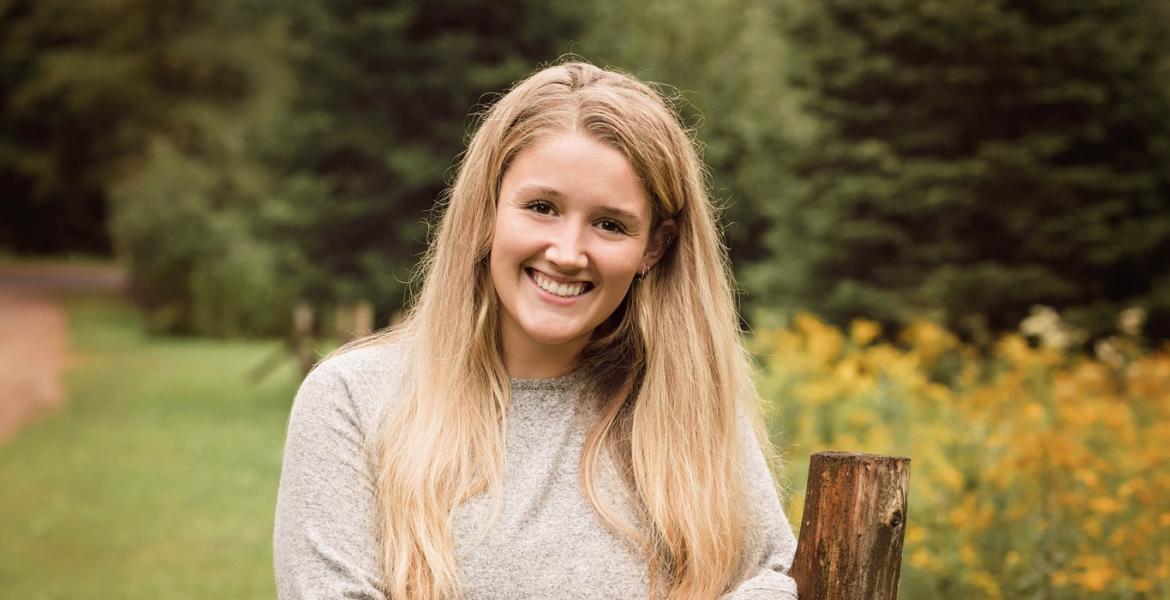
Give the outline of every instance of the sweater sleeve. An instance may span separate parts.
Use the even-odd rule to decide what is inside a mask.
[[[749,512],[752,516],[752,526],[749,536],[751,543],[745,555],[749,562],[746,571],[746,579],[732,592],[724,596],[723,600],[797,600],[797,586],[789,574],[796,547],[796,540],[791,526],[782,509],[770,469],[746,416],[741,415],[739,426],[745,464],[745,482],[749,497]]]
[[[343,599],[360,600],[386,600],[379,588],[378,548],[374,508],[375,488],[360,416],[349,388],[335,364],[327,360],[305,378],[294,401],[289,421],[276,507],[273,550],[277,595],[282,600]]]

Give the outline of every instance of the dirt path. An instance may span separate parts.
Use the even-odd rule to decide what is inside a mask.
[[[51,266],[0,266],[0,445],[33,419],[62,405],[66,396],[61,377],[68,361],[69,345],[67,316],[57,299],[64,292],[117,292],[124,287],[125,276],[119,270],[107,267]]]

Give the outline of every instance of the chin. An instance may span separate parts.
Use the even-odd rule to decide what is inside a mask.
[[[580,331],[552,331],[540,329],[528,329],[526,333],[530,339],[540,344],[548,346],[557,346],[572,342],[588,334]]]

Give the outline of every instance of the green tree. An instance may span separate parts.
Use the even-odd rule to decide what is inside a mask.
[[[810,134],[811,120],[800,111],[799,93],[787,82],[792,47],[781,34],[787,14],[775,5],[746,0],[651,0],[633,3],[616,0],[600,0],[591,5],[590,28],[581,45],[581,51],[589,60],[623,69],[649,81],[662,82],[664,92],[675,99],[677,109],[701,146],[715,202],[723,209],[721,216],[725,235],[737,274],[768,256],[761,240],[770,227],[768,208],[791,183],[789,164],[794,155],[794,147]],[[748,284],[747,307],[765,305],[770,300]]]
[[[251,94],[250,82],[237,66],[252,52],[240,37],[225,41],[223,33],[253,23],[268,10],[265,2],[193,2],[186,0],[103,2],[95,0],[11,0],[0,4],[0,159],[0,183],[6,193],[0,211],[0,246],[20,252],[109,251],[106,227],[107,191],[118,179],[135,170],[152,136],[164,133],[182,137],[189,123],[179,115],[194,105],[232,105]]]
[[[133,293],[157,330],[224,335],[274,333],[288,326],[288,306],[300,298],[320,307],[368,298],[385,314],[402,307],[405,284],[425,242],[425,221],[465,140],[468,111],[487,98],[483,92],[502,90],[566,48],[580,24],[575,5],[520,3],[484,12],[467,2],[191,2],[172,0],[165,2],[87,3],[75,20],[84,33],[58,49],[40,50],[42,63],[62,61],[69,67],[51,89],[61,96],[82,94],[114,112],[102,121],[88,111],[81,120],[102,136],[93,146],[110,152],[110,163],[93,169],[101,175],[95,186],[112,206],[111,226],[119,254],[128,259],[134,280]],[[103,85],[95,92],[85,73],[101,74]],[[79,70],[62,56],[89,66]],[[49,120],[62,109],[49,106]]]
[[[106,15],[83,4],[71,12],[67,2],[15,0],[0,4],[0,187],[4,193],[0,205],[0,249],[28,253],[47,253],[55,251],[109,251],[109,244],[104,227],[105,205],[101,186],[110,168],[108,157],[117,151],[101,152],[102,146],[112,146],[119,140],[103,128],[119,111],[116,97],[123,89],[133,96],[136,91],[124,75],[133,68],[118,60],[102,61],[106,56],[90,56],[81,51],[99,28],[108,24]]]
[[[1140,0],[918,2],[909,0],[810,2],[788,32],[802,60],[795,83],[810,94],[807,108],[821,125],[794,165],[798,184],[769,208],[776,225],[767,238],[775,263],[756,275],[782,306],[811,308],[839,322],[862,313],[895,323],[930,314],[967,331],[1014,326],[1034,303],[1064,308],[1071,320],[1097,333],[1110,330],[1115,313],[1126,304],[1143,304],[1152,310],[1160,335],[1170,335],[1170,176],[1170,15],[1165,4]]]
[[[279,139],[276,133],[286,119],[295,81],[286,59],[288,48],[287,26],[274,0],[122,4],[124,29],[104,32],[88,50],[93,53],[107,52],[106,35],[124,45],[131,60],[168,65],[167,71],[143,68],[126,77],[160,103],[155,121],[133,128],[134,143],[121,158],[127,165],[104,184],[111,210],[110,226],[119,255],[128,262],[133,282],[131,292],[156,331],[221,335],[276,333],[288,327],[288,308],[295,293],[281,279],[279,248],[266,236],[266,226],[295,188],[296,178],[276,178],[268,156]],[[127,123],[112,123],[114,133],[137,125],[143,117],[127,105]]]
[[[468,115],[546,61],[553,60],[568,49],[581,27],[579,11],[572,3],[528,1],[498,4],[485,11],[479,3],[460,0],[425,2],[371,2],[352,0],[299,3],[291,23],[302,43],[293,63],[301,80],[293,119],[287,124],[284,156],[279,161],[286,174],[307,174],[321,194],[302,194],[273,234],[289,252],[304,298],[319,306],[365,299],[374,303],[382,317],[402,307],[412,272],[426,242],[428,213],[447,186],[471,125]]]

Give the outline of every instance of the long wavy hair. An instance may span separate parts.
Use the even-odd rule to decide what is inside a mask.
[[[651,596],[671,599],[716,598],[746,575],[741,555],[746,537],[746,502],[736,415],[746,413],[765,455],[773,456],[759,419],[747,354],[742,346],[728,264],[694,142],[663,95],[635,78],[577,61],[542,69],[514,87],[484,113],[466,151],[421,268],[421,286],[402,325],[359,342],[360,346],[399,341],[409,348],[405,393],[384,416],[374,449],[384,591],[392,598],[446,599],[460,596],[452,535],[452,510],[473,496],[490,491],[498,511],[503,465],[503,437],[511,384],[501,356],[499,304],[488,269],[500,180],[517,155],[545,135],[581,132],[622,152],[639,176],[651,203],[654,229],[667,219],[675,220],[675,237],[658,265],[633,283],[621,306],[593,333],[580,361],[597,419],[590,426],[581,456],[581,489],[604,522],[642,549],[651,570]],[[602,452],[608,452],[638,501],[639,523],[625,522],[610,510],[596,488],[597,469]]]

